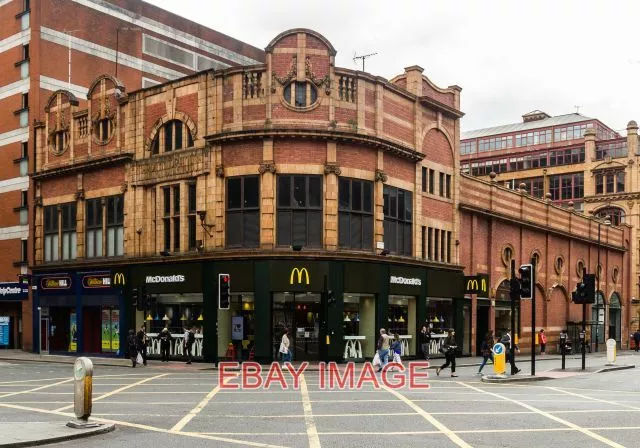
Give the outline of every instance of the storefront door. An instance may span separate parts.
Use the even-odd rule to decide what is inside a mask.
[[[320,360],[321,325],[322,317],[321,295],[316,293],[275,293],[273,297],[272,310],[272,327],[273,355],[275,360],[279,358],[278,352],[285,327],[289,330],[290,349],[294,360],[298,361],[305,360]]]
[[[41,348],[41,352],[49,353],[49,317],[45,317],[41,319],[41,324],[40,322],[41,327],[40,332]]]

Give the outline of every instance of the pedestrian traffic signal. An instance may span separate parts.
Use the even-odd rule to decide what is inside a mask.
[[[531,299],[534,287],[533,282],[533,264],[525,264],[520,266],[519,270],[520,276],[520,282],[521,286],[520,291],[520,297],[523,299]]]
[[[230,309],[230,294],[231,296],[230,285],[231,279],[229,274],[218,274],[218,289],[219,309]]]

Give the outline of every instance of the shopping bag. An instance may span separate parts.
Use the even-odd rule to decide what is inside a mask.
[[[380,366],[381,364],[379,353],[376,350],[375,356],[374,354],[373,362],[372,362],[374,366]]]
[[[136,359],[136,363],[139,364],[143,364],[143,359],[140,353],[138,353]]]

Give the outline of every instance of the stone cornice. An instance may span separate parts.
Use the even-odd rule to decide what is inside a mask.
[[[287,138],[314,139],[334,140],[361,144],[375,148],[381,148],[386,151],[415,162],[422,160],[425,155],[412,149],[412,148],[374,136],[364,135],[341,131],[332,131],[317,129],[288,129],[264,129],[233,131],[226,132],[205,136],[205,138],[209,144],[217,144],[227,142],[253,139],[274,138],[278,138],[282,139]]]
[[[589,203],[609,202],[618,201],[624,201],[629,200],[640,199],[640,192],[629,192],[625,193],[619,193],[589,196],[584,196],[584,202]]]
[[[106,166],[123,164],[133,160],[133,153],[121,153],[119,154],[86,160],[68,165],[40,171],[31,175],[34,180],[42,180],[73,173],[88,171],[97,169]]]
[[[426,96],[422,96],[419,98],[421,105],[426,105],[439,111],[453,118],[462,118],[465,114],[459,110],[438,101],[430,97]]]

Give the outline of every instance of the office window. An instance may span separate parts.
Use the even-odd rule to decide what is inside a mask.
[[[622,171],[615,173],[616,183],[616,192],[620,193],[625,191],[625,173]]]
[[[197,229],[196,222],[196,184],[194,183],[187,184],[188,206],[187,210],[188,230],[188,249],[192,250],[196,248],[196,240],[197,242],[196,233]]]
[[[29,48],[29,44],[25,44],[22,48],[22,61],[25,61],[29,59],[30,50]]]
[[[476,141],[474,140],[470,140],[472,141],[465,141],[460,143],[460,154],[463,155],[475,153],[477,152],[476,145]]]
[[[430,194],[434,194],[435,190],[435,172],[433,169],[429,169],[429,174],[428,178],[429,186],[429,192]]]
[[[445,180],[445,174],[443,173],[439,173],[439,194],[441,197],[444,196]]]
[[[421,244],[422,258],[425,259],[427,258],[427,247],[426,234],[427,234],[426,230],[427,230],[425,226],[421,226]]]
[[[86,239],[86,257],[90,258],[103,256],[103,202],[102,198],[97,198],[95,199],[90,199],[86,201],[86,227],[85,231]]]
[[[447,249],[446,253],[447,255],[446,259],[447,263],[451,263],[451,256],[452,244],[451,246],[452,240],[452,234],[451,230],[446,232],[447,236],[446,241]]]
[[[599,173],[595,175],[595,189],[596,194],[603,194],[604,192],[604,175],[601,173]]]
[[[346,178],[339,178],[339,244],[341,248],[360,249],[371,250],[373,243],[373,183],[369,181]]]
[[[171,218],[170,220],[171,212],[171,187],[163,187],[162,191],[163,191],[163,231],[164,251],[171,251]]]
[[[106,236],[107,256],[120,256],[124,254],[124,195],[118,195],[116,196],[111,196],[106,198]]]
[[[58,234],[58,223],[59,219],[58,212],[58,206],[56,205],[44,207],[44,261],[51,261],[58,260],[58,243],[59,239]]]
[[[441,261],[440,258],[440,230],[438,229],[434,229],[434,255],[433,260],[437,261]]]
[[[422,182],[421,186],[422,188],[422,192],[427,192],[427,169],[426,167],[422,167],[421,173],[422,175]]]
[[[445,177],[445,194],[447,198],[451,198],[451,175],[447,174]]]
[[[65,260],[75,259],[76,257],[77,242],[76,223],[76,202],[72,203],[64,204],[61,207],[62,223],[62,259]]]
[[[584,196],[584,185],[583,180],[584,178],[583,173],[577,173],[575,174],[557,175],[549,177],[549,191],[553,201],[582,199]]]
[[[385,185],[383,190],[384,234],[384,244],[386,249],[393,253],[410,256],[412,255],[412,217],[413,215],[412,192]]]
[[[611,174],[609,174],[605,176],[605,192],[608,193],[614,193],[614,176]]]
[[[625,138],[625,140],[611,143],[598,143],[596,147],[596,160],[602,160],[608,157],[615,158],[626,157],[628,153],[627,143]]]
[[[432,241],[433,235],[433,228],[429,227],[427,230],[427,259],[432,261],[433,257],[433,245]]]
[[[243,176],[241,177],[233,177],[227,178],[227,200],[226,223],[226,243],[228,247],[258,247],[260,236],[260,209],[259,205],[260,189],[259,176]]]
[[[173,205],[172,213],[173,233],[173,249],[175,252],[179,252],[181,247],[181,237],[180,216],[181,212],[180,201],[180,185],[176,185],[172,187]]]
[[[281,246],[299,245],[313,247],[322,247],[322,176],[288,175],[279,175],[277,189],[277,244]]]
[[[24,264],[28,264],[28,240],[24,239],[22,240],[21,241],[21,253],[20,262]]]

